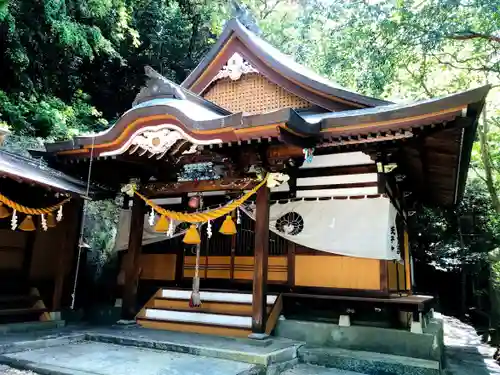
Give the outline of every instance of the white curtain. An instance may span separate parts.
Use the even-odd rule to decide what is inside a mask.
[[[296,243],[316,250],[348,256],[390,260],[399,259],[397,237],[395,221],[396,211],[387,197],[374,198],[337,200],[337,199],[309,201],[303,200],[272,204],[270,208],[270,230],[286,239]],[[247,206],[241,209],[249,216],[254,219],[254,206]]]
[[[288,240],[309,248],[330,253],[349,256],[390,260],[399,259],[397,237],[395,221],[396,211],[387,197],[338,200],[337,199],[310,201],[303,200],[272,204],[270,208],[270,230]],[[128,248],[131,214],[131,210],[122,210],[115,245],[116,250],[124,250]],[[164,233],[157,233],[148,223],[148,214],[145,218],[143,237],[143,245],[159,242],[171,238]],[[241,210],[254,220],[254,206],[244,206]],[[175,236],[183,235],[186,231],[176,231]]]

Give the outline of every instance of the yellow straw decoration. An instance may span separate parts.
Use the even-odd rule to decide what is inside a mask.
[[[0,201],[0,219],[5,218],[10,216],[10,213],[4,205]]]
[[[206,222],[209,220],[213,220],[226,215],[241,205],[260,189],[260,188],[266,184],[269,175],[266,176],[258,185],[238,199],[233,201],[222,207],[211,211],[195,213],[184,213],[167,210],[155,204],[155,203],[136,191],[134,193],[142,199],[158,213],[161,215],[177,221],[192,223],[199,223]]]
[[[22,213],[28,215],[37,215],[48,214],[57,210],[63,205],[68,202],[72,198],[68,198],[57,204],[49,207],[43,208],[30,208],[19,204],[13,201],[1,194],[0,195],[0,203],[12,209],[17,211],[18,213]]]
[[[233,235],[237,233],[236,227],[235,224],[230,215],[227,215],[219,231],[221,233],[227,235]]]
[[[200,243],[201,239],[197,229],[196,225],[192,224],[188,230],[187,230],[183,239],[183,242],[187,244],[195,245]]]
[[[161,216],[154,227],[154,230],[157,232],[164,232],[168,231],[169,227],[169,223],[166,217],[165,216]]]
[[[35,226],[31,215],[28,215],[19,226],[19,230],[20,229],[24,231],[32,231],[36,230],[36,228]]]

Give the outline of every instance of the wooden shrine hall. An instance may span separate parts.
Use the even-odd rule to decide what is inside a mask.
[[[350,314],[354,321],[362,314],[397,325],[395,317],[401,311],[411,313],[416,322],[432,307],[432,297],[412,295],[411,253],[408,220],[418,203],[437,206],[454,206],[462,197],[477,123],[489,86],[434,99],[405,103],[392,103],[353,92],[307,70],[232,18],[205,58],[179,86],[146,67],[147,82],[131,106],[112,127],[103,132],[47,145],[43,156],[50,165],[75,177],[85,178],[92,160],[92,182],[132,196],[122,212],[116,250],[123,252],[123,313],[147,327],[245,337],[251,333],[271,333],[279,317],[326,315],[334,320]]]
[[[87,194],[85,185],[78,180],[48,167],[43,161],[31,159],[0,149],[0,324],[57,320],[61,320],[61,310],[70,307],[76,261],[79,249],[78,243],[84,198]]]

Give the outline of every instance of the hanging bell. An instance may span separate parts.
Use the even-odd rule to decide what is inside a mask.
[[[220,228],[219,232],[226,235],[233,235],[237,233],[236,227],[235,224],[230,215],[227,215],[223,223]]]
[[[157,232],[167,232],[169,228],[169,223],[166,217],[162,215],[154,227],[154,230]]]
[[[19,226],[19,230],[20,229],[24,231],[35,231],[36,229],[31,215],[27,215],[25,219],[23,221]]]
[[[188,244],[195,245],[201,243],[201,239],[197,229],[196,225],[192,224],[188,230],[187,230],[183,239],[184,244]]]
[[[54,216],[53,213],[48,213],[46,216],[47,227],[51,228],[56,227],[56,221]]]
[[[0,219],[9,217],[10,215],[10,213],[6,207],[0,201]]]

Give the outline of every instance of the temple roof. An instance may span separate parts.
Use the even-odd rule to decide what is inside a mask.
[[[489,90],[489,85],[435,99],[404,103],[392,104],[379,107],[337,112],[318,113],[310,110],[297,111],[287,108],[256,115],[243,113],[227,114],[213,107],[205,105],[197,96],[180,98],[162,95],[145,101],[141,101],[128,111],[109,129],[98,134],[80,136],[68,141],[46,144],[47,151],[62,154],[89,156],[91,145],[95,145],[94,156],[107,156],[121,154],[138,145],[132,139],[148,129],[158,131],[165,128],[165,134],[175,132],[170,136],[171,146],[182,140],[198,146],[233,143],[264,138],[280,138],[286,133],[296,134],[302,139],[313,138],[315,143],[320,143],[333,138],[351,137],[379,135],[402,132],[425,126],[452,121],[465,115],[469,106],[483,102]]]
[[[8,177],[15,180],[20,180],[29,183],[34,183],[48,187],[61,192],[66,192],[84,196],[86,193],[86,187],[83,182],[58,171],[45,165],[44,161],[27,158],[4,150],[0,150],[0,177]]]
[[[180,86],[200,95],[208,86],[216,74],[223,66],[232,54],[239,53],[248,61],[262,74],[277,84],[284,87],[289,91],[308,100],[317,105],[330,110],[336,110],[338,103],[348,104],[358,108],[371,107],[389,104],[390,102],[360,94],[339,85],[321,76],[295,61],[289,56],[283,53],[260,37],[249,30],[233,17],[226,25],[218,40],[195,69],[191,73]]]
[[[420,200],[443,205],[454,205],[462,196],[478,119],[490,86],[485,86],[432,99],[409,102],[392,103],[358,94],[335,84],[299,65],[247,29],[238,20],[230,20],[219,40],[198,66],[182,84],[178,85],[146,66],[147,82],[135,99],[131,109],[125,112],[112,127],[103,132],[75,137],[67,141],[46,144],[47,152],[41,155],[68,173],[85,177],[88,169],[87,163],[92,155],[101,167],[96,169],[93,176],[106,186],[113,188],[132,177],[163,179],[175,178],[176,168],[200,160],[218,163],[232,163],[235,169],[254,162],[245,152],[262,155],[267,153],[267,162],[278,169],[283,167],[283,160],[304,158],[303,149],[315,148],[315,155],[330,155],[343,152],[362,151],[375,158],[387,153],[408,177],[408,186]],[[207,88],[213,89],[220,80],[236,86],[243,73],[254,77],[263,75],[281,90],[287,91],[306,102],[304,108],[295,107],[289,101],[283,104],[280,97],[263,98],[264,104],[256,113],[232,112],[203,97]],[[251,81],[247,94],[254,93],[256,81]],[[266,110],[268,101],[275,100],[279,105]],[[224,95],[234,95],[230,88]],[[231,66],[229,59],[236,63]]]

